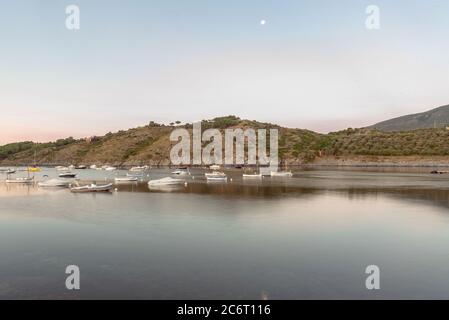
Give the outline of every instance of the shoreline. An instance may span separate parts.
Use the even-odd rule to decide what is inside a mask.
[[[332,167],[349,168],[408,168],[438,168],[449,167],[449,156],[323,156],[315,158],[312,162],[305,162],[300,159],[284,159],[278,167],[297,168],[303,167],[308,168]],[[129,162],[124,162],[120,163],[112,161],[99,161],[95,163],[98,167],[108,165],[125,169],[135,166],[147,165],[151,167],[162,168],[176,168],[182,166],[191,168],[208,169],[210,165],[171,165],[169,160],[159,160],[157,161],[142,161],[137,163]],[[36,165],[42,167],[68,166],[72,164],[77,165],[85,165],[88,167],[93,164],[88,161],[85,163],[66,163],[62,161],[47,163],[41,163],[37,162]],[[5,161],[0,163],[0,167],[6,168],[11,167],[28,167],[33,165],[22,163],[17,163]],[[239,165],[221,165],[222,168],[233,169]],[[243,165],[242,168],[253,168],[258,167],[255,165]]]

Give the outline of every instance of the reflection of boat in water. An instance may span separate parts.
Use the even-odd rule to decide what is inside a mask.
[[[61,178],[75,178],[77,174],[76,173],[68,172],[62,172],[64,173],[60,173],[59,176]]]
[[[262,174],[260,173],[258,174],[243,174],[243,178],[248,179],[258,179],[262,178]]]
[[[66,188],[70,186],[70,181],[57,179],[51,179],[43,182],[39,182],[38,185],[39,187],[48,188]]]
[[[271,171],[271,176],[274,177],[292,177],[293,175],[291,171]]]
[[[183,186],[180,184],[174,184],[170,185],[149,185],[148,188],[152,191],[171,192],[176,192],[182,190],[183,190]]]
[[[69,190],[74,193],[87,193],[106,192],[110,192],[112,189],[113,185],[111,184],[101,185],[97,185],[94,183],[93,183],[90,185],[75,187],[73,187]]]
[[[185,183],[185,181],[181,179],[174,179],[170,177],[165,177],[165,178],[153,180],[150,180],[147,185],[151,187],[156,186],[176,185],[177,185]]]
[[[18,178],[8,178],[4,181],[7,183],[25,184],[29,184],[34,182],[34,177],[22,177]]]
[[[227,181],[227,177],[225,173],[221,172],[215,171],[211,173],[205,173],[205,176],[208,181]]]
[[[136,182],[140,179],[137,177],[128,176],[124,177],[115,177],[114,181],[115,180],[117,182]]]

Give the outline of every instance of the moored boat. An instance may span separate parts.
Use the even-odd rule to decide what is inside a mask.
[[[127,176],[125,177],[115,177],[114,181],[115,180],[117,182],[135,182],[139,181],[139,178],[137,177]]]
[[[294,174],[290,171],[271,171],[271,176],[274,177],[292,177],[293,175]]]
[[[206,178],[211,177],[226,177],[226,174],[222,172],[216,171],[211,172],[213,173],[205,173]]]
[[[187,170],[183,169],[176,169],[175,171],[171,172],[172,174],[177,175],[190,175],[190,173],[188,169]]]
[[[181,179],[175,179],[170,177],[166,177],[161,179],[151,180],[148,183],[149,187],[154,186],[169,185],[173,185],[185,183],[185,181]]]
[[[29,184],[34,182],[34,177],[21,177],[17,178],[8,178],[4,181],[7,183],[25,184]]]
[[[208,181],[227,181],[227,177],[225,173],[221,172],[215,171],[211,173],[205,173],[205,176]]]
[[[91,183],[93,184],[82,186],[76,187],[72,187],[70,190],[71,192],[76,193],[89,193],[106,192],[110,192],[112,189],[113,188],[113,184],[99,185],[94,184],[96,183]]]
[[[128,177],[144,178],[142,177],[144,177],[144,173],[142,172],[129,172],[125,175]]]
[[[76,173],[68,172],[62,172],[64,173],[60,173],[59,176],[61,178],[75,178],[77,174]]]
[[[243,174],[243,178],[255,179],[259,179],[262,178],[262,174],[260,173],[258,174]]]
[[[149,169],[149,166],[145,165],[146,166],[137,166],[133,167],[128,171],[133,172],[140,172],[145,171]]]

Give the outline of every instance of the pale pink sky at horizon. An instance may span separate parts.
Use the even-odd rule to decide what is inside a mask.
[[[191,119],[186,121],[177,118],[168,120],[163,118],[158,119],[154,117],[148,119],[148,121],[122,127],[111,127],[105,130],[92,128],[92,131],[71,130],[69,135],[66,130],[62,128],[57,128],[53,130],[37,129],[32,133],[27,132],[27,127],[18,125],[16,128],[14,124],[7,124],[4,128],[3,132],[0,136],[0,145],[11,143],[24,141],[43,142],[49,142],[64,138],[71,136],[77,139],[93,136],[102,136],[109,132],[116,132],[120,130],[125,130],[145,125],[152,121],[167,124],[179,120],[183,123],[191,123],[199,120],[197,119]],[[383,118],[374,119],[370,121],[366,119],[344,119],[310,122],[304,125],[296,125],[292,122],[288,121],[284,123],[275,121],[268,119],[259,119],[252,117],[244,117],[236,115],[243,119],[255,120],[263,122],[268,122],[291,128],[295,128],[306,129],[321,133],[327,133],[342,130],[350,127],[355,128],[368,126],[387,119]],[[220,116],[227,116],[224,114],[217,114],[201,119],[211,119]],[[404,115],[402,114],[396,115],[392,114],[390,118]],[[427,109],[417,111],[412,113],[427,111]]]

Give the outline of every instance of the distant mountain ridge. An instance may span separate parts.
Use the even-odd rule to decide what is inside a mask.
[[[366,128],[372,129],[376,129],[382,131],[390,132],[395,131],[407,131],[420,129],[437,128],[443,128],[449,125],[449,105],[445,105],[425,112],[407,115],[403,116],[380,122]]]

